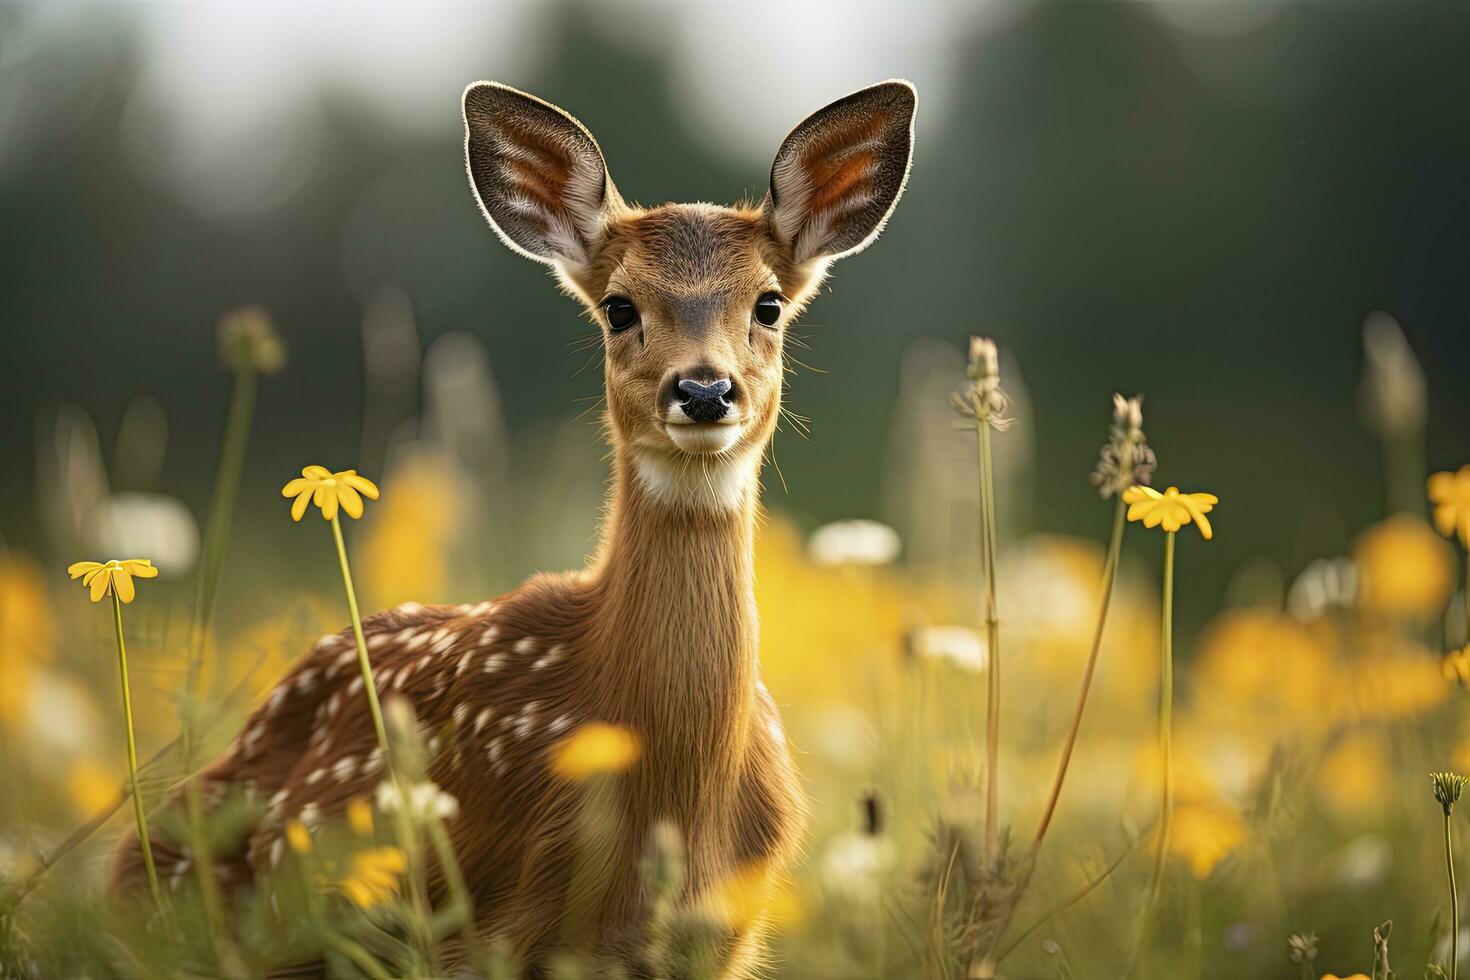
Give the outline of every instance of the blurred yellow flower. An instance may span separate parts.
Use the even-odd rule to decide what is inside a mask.
[[[1366,611],[1393,617],[1427,618],[1439,615],[1454,586],[1453,560],[1448,548],[1421,519],[1407,514],[1397,514],[1368,528],[1359,535],[1353,549],[1353,559],[1359,574],[1358,604]]]
[[[375,500],[379,498],[379,489],[373,482],[351,470],[332,472],[321,466],[311,465],[303,468],[301,477],[292,480],[281,489],[283,497],[295,497],[291,512],[293,520],[300,521],[310,502],[318,506],[325,520],[334,520],[339,508],[354,519],[361,517],[364,507],[362,497]]]
[[[90,588],[91,601],[97,602],[113,591],[123,603],[130,603],[135,596],[134,577],[149,579],[156,577],[159,572],[148,559],[114,560],[103,563],[88,561],[75,562],[68,567],[68,572],[73,581],[81,576],[83,585]]]
[[[45,585],[45,574],[32,558],[16,550],[0,559],[0,676],[5,679],[0,685],[0,726],[20,725],[35,707],[32,689],[32,678],[38,667],[51,659],[55,629]]]
[[[1243,819],[1234,808],[1222,803],[1210,804],[1185,804],[1175,811],[1169,845],[1170,853],[1186,862],[1195,878],[1203,879],[1245,839],[1245,827]]]
[[[636,735],[624,727],[600,723],[590,723],[580,727],[572,734],[555,745],[552,750],[552,768],[556,774],[566,779],[581,780],[597,774],[622,772],[632,766],[641,755],[641,745]]]
[[[1382,810],[1390,795],[1391,767],[1387,753],[1379,736],[1368,730],[1355,730],[1349,732],[1328,751],[1316,768],[1316,790],[1323,803],[1343,818],[1360,819]]]
[[[372,834],[374,821],[372,804],[364,797],[356,797],[348,802],[346,809],[347,822],[352,831],[360,835]]]
[[[292,820],[287,825],[285,829],[286,840],[292,851],[298,854],[305,854],[311,850],[311,837],[308,828],[299,820]]]
[[[372,603],[387,606],[431,596],[443,596],[450,586],[450,560],[463,538],[463,513],[472,494],[461,471],[452,461],[435,453],[419,452],[395,465],[384,480],[385,496],[365,529],[358,548],[363,589]]]
[[[1431,652],[1399,638],[1369,636],[1364,642],[1366,653],[1350,665],[1352,693],[1362,717],[1385,720],[1416,717],[1444,702],[1449,695],[1444,679],[1442,662]]]
[[[91,759],[82,759],[71,765],[66,778],[66,791],[79,813],[87,817],[92,817],[117,802],[120,795],[119,778],[103,766]]]
[[[1458,536],[1463,546],[1470,550],[1470,465],[1465,465],[1455,472],[1438,472],[1429,477],[1427,486],[1429,499],[1434,505],[1433,515],[1436,528],[1445,536]]]
[[[1340,687],[1339,674],[1329,645],[1312,629],[1287,616],[1261,608],[1224,611],[1211,620],[1202,636],[1191,672],[1192,685],[1199,694],[1198,707],[1205,716],[1217,718],[1234,729],[1256,730],[1263,722],[1272,727],[1316,732],[1331,725],[1339,699],[1331,696]]]
[[[353,855],[350,872],[341,882],[342,891],[353,904],[365,909],[386,903],[398,893],[400,876],[408,868],[404,852],[396,847],[381,847],[361,851]]]
[[[1127,518],[1131,521],[1141,521],[1150,528],[1162,525],[1164,531],[1173,532],[1190,523],[1196,524],[1203,538],[1207,540],[1212,538],[1212,528],[1206,516],[1218,502],[1218,497],[1208,493],[1182,493],[1175,487],[1170,487],[1162,493],[1148,486],[1136,485],[1123,492],[1123,501],[1128,504]]]

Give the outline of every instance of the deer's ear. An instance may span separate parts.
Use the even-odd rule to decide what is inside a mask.
[[[608,211],[620,201],[595,139],[579,121],[556,106],[496,82],[475,82],[465,89],[463,101],[467,171],[480,208],[494,230],[511,249],[532,259],[557,266],[574,274],[589,265],[603,236]]]
[[[878,236],[903,191],[911,163],[917,92],[908,81],[890,80],[856,92],[812,114],[786,137],[773,163],[770,192],[764,204],[767,219],[776,241],[790,248],[797,263],[816,258],[834,259],[860,251]]]

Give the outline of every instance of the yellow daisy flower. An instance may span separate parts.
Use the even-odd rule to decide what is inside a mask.
[[[407,868],[406,856],[402,850],[396,847],[381,847],[361,851],[353,855],[351,871],[341,882],[342,891],[353,904],[365,909],[386,903],[399,892],[399,877]]]
[[[122,603],[130,603],[135,596],[134,577],[149,579],[156,577],[159,570],[147,559],[136,559],[118,560],[114,559],[106,562],[84,561],[74,563],[67,568],[72,580],[81,577],[83,586],[89,587],[91,600],[97,602],[114,590]]]
[[[1428,498],[1434,506],[1433,515],[1436,528],[1446,537],[1457,536],[1464,547],[1470,548],[1470,465],[1464,465],[1456,472],[1441,472],[1433,474],[1428,481]]]
[[[1218,497],[1208,493],[1182,493],[1174,486],[1162,493],[1148,486],[1136,485],[1124,492],[1123,499],[1129,506],[1126,517],[1131,521],[1142,521],[1146,527],[1162,526],[1165,531],[1174,532],[1190,522],[1196,524],[1203,538],[1207,540],[1212,538],[1212,528],[1206,516],[1218,502]]]
[[[572,780],[582,780],[597,774],[622,772],[632,766],[642,753],[638,737],[626,728],[603,723],[590,723],[582,726],[552,748],[552,768],[561,777]]]
[[[364,507],[362,497],[375,500],[379,498],[379,489],[373,482],[351,470],[332,472],[321,466],[313,465],[303,468],[301,477],[291,480],[282,490],[283,497],[295,497],[291,512],[293,520],[300,521],[310,502],[320,508],[323,518],[329,521],[335,518],[339,508],[354,519],[361,517]]]
[[[300,820],[293,820],[286,826],[285,837],[292,851],[298,854],[305,854],[311,850],[312,842],[308,828]]]

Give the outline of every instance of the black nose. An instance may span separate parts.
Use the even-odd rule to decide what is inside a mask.
[[[679,403],[685,415],[695,422],[718,422],[729,412],[730,405],[727,397],[731,390],[731,382],[727,379],[721,379],[706,383],[689,379],[679,380],[677,387],[684,399]]]

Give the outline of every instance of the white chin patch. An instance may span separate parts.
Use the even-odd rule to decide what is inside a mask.
[[[665,430],[673,444],[682,452],[694,454],[711,454],[725,452],[737,443],[743,430],[743,425],[736,423],[719,424],[715,423],[689,424],[676,424],[670,423],[665,425]]]
[[[755,480],[755,466],[747,453],[730,456],[714,455],[712,451],[672,455],[646,450],[639,450],[634,453],[635,470],[640,483],[655,499],[666,506],[721,511],[735,510],[740,507],[747,491]],[[739,428],[734,425],[719,428]]]

